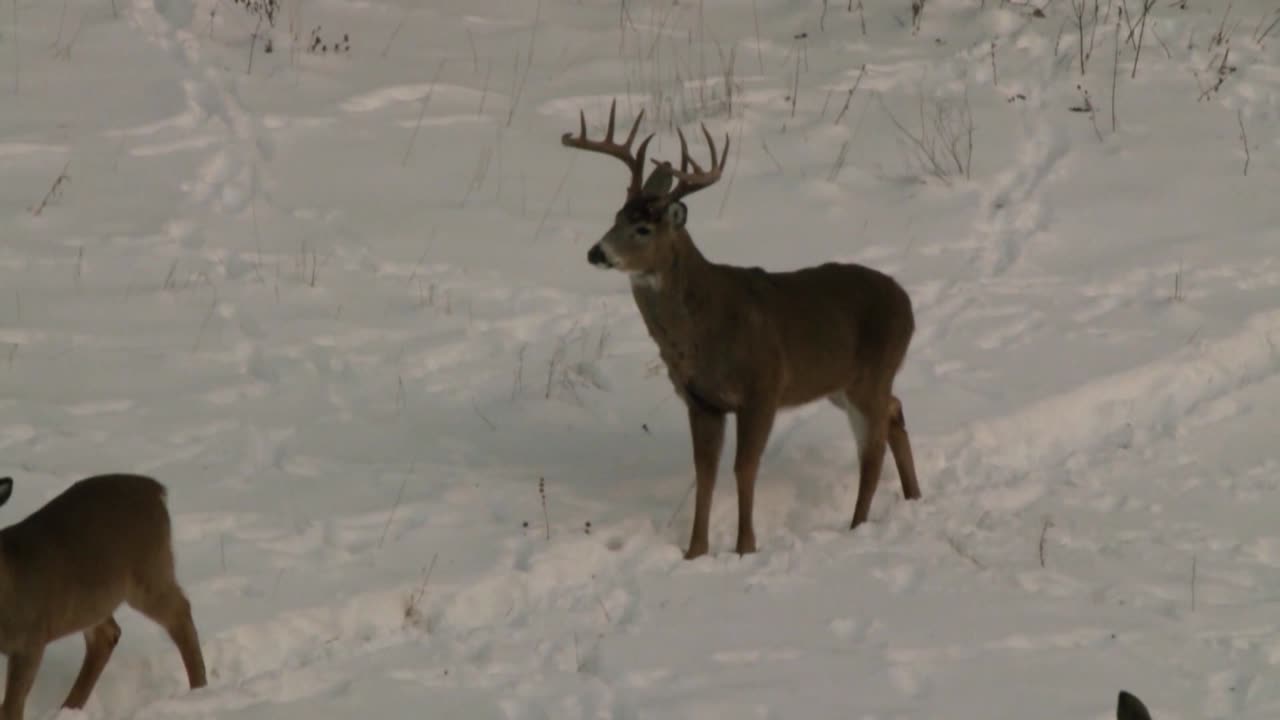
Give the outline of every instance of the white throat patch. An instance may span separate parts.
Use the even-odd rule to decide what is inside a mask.
[[[635,287],[653,290],[660,290],[662,285],[661,276],[655,273],[632,272],[630,275],[631,284]]]

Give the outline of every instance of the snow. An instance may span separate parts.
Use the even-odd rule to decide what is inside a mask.
[[[1157,3],[1132,42],[1122,3],[1087,4],[1084,77],[1072,3],[928,0],[915,30],[908,2],[588,0],[284,0],[272,28],[240,4],[215,0],[14,1],[0,16],[0,447],[16,488],[3,522],[14,522],[81,477],[104,471],[149,472],[169,486],[180,576],[193,601],[211,686],[189,693],[176,649],[145,618],[122,608],[123,639],[82,715],[93,718],[428,717],[486,720],[1112,718],[1118,690],[1137,693],[1158,720],[1280,717],[1280,468],[1274,437],[1280,422],[1280,122],[1280,28],[1272,1]],[[847,421],[826,402],[781,415],[766,453],[756,496],[757,555],[733,554],[737,502],[727,459],[712,511],[712,556],[685,563],[692,471],[686,423],[622,276],[589,267],[585,251],[610,224],[627,182],[619,164],[560,146],[582,107],[597,131],[614,96],[624,124],[644,107],[658,158],[678,153],[675,126],[733,137],[725,180],[689,201],[691,234],[712,260],[784,269],[836,259],[864,262],[899,277],[914,299],[918,330],[896,388],[909,420],[924,499],[907,504],[889,462],[867,524],[850,533],[857,463]],[[80,665],[80,639],[51,645],[28,705],[28,717],[52,717]],[[313,30],[325,45],[349,36],[349,51],[312,52]]]

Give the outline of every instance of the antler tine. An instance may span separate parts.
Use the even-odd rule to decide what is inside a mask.
[[[614,137],[616,126],[616,97],[611,103],[610,111],[605,136],[602,140],[589,140],[587,134],[585,112],[580,109],[580,130],[577,138],[571,133],[562,134],[562,144],[566,146],[608,155],[623,161],[631,172],[631,181],[628,191],[628,197],[633,197],[641,191],[645,154],[652,134],[643,141],[637,151],[633,155],[632,146],[644,116],[643,108],[638,114],[624,144],[615,142]]]
[[[638,113],[631,130],[628,135],[625,145],[628,149],[635,138],[644,115],[645,110],[642,108],[640,112]],[[642,162],[640,166],[644,166]],[[651,135],[648,137],[652,137],[652,133]]]
[[[701,128],[705,138],[707,141],[710,149],[712,168],[713,170],[723,166],[723,162],[717,162],[717,151],[712,137],[708,129],[706,128],[705,123],[701,123]]]
[[[687,172],[691,162],[693,162],[688,150],[686,139],[681,128],[677,128],[677,133],[680,141],[681,149],[681,163],[680,172],[683,173]],[[694,163],[695,172],[699,170],[698,166]]]
[[[677,171],[667,165],[669,173],[678,180],[678,184],[666,197],[666,202],[672,202],[711,185],[719,180],[726,161],[729,144],[729,138],[727,133],[723,153],[719,153],[712,137],[704,124],[700,125],[709,146],[711,158],[711,166],[709,170],[704,170],[688,151],[687,141],[681,129],[677,129],[681,145],[681,169]]]
[[[643,185],[644,163],[648,146],[655,135],[651,133],[640,143],[635,154],[632,169],[632,180],[628,190],[628,198],[637,197],[642,193]],[[630,135],[626,144],[629,147],[639,125],[638,120]]]
[[[611,100],[611,104],[606,133],[605,142],[608,143],[613,143],[613,138],[615,126],[616,106],[616,98]]]

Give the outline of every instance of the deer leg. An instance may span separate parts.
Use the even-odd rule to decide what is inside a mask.
[[[30,648],[9,654],[7,671],[5,696],[0,709],[0,716],[5,720],[23,720],[26,699],[33,684],[42,659],[44,648],[40,646],[35,648]]]
[[[872,499],[876,490],[882,469],[888,433],[887,401],[881,397],[869,398],[851,397],[850,400],[860,413],[865,425],[865,435],[858,438],[860,445],[859,449],[860,467],[859,488],[853,517],[850,528],[855,528],[867,520]]]
[[[112,616],[83,632],[86,648],[84,660],[73,686],[63,704],[65,708],[78,709],[83,708],[89,697],[121,636],[121,629]]]
[[[179,650],[188,677],[190,689],[203,688],[207,683],[206,670],[197,632],[191,612],[190,602],[174,580],[162,586],[148,588],[146,592],[127,600],[132,607],[164,628]]]
[[[889,412],[888,444],[893,456],[900,478],[904,495],[907,500],[919,499],[921,494],[915,469],[913,456],[901,401],[895,396],[890,396]]]
[[[691,560],[706,554],[709,549],[709,519],[712,497],[724,438],[725,424],[725,415],[697,407],[691,403],[688,411],[693,448],[696,482],[694,521],[689,547],[684,559]]]
[[[756,552],[756,543],[753,525],[753,508],[754,488],[760,461],[773,425],[776,409],[771,405],[757,405],[742,409],[737,414],[737,443],[734,469],[737,483],[738,511],[738,532],[736,550],[740,555]]]
[[[83,708],[97,682],[121,636],[121,630],[114,618],[109,616],[106,620],[88,629],[83,632],[86,648],[84,659],[76,679],[63,705],[64,708],[77,709]]]
[[[846,412],[851,431],[854,436],[858,457],[861,458],[864,453],[864,449],[866,442],[868,427],[866,418],[858,408],[851,403],[847,403],[839,406]]]

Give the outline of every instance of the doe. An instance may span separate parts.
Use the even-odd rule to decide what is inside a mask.
[[[20,522],[0,530],[0,651],[8,657],[6,688],[0,715],[1,720],[22,720],[26,698],[34,682],[46,645],[75,632],[83,633],[86,646],[85,660],[62,707],[83,708],[122,633],[112,614],[124,602],[163,627],[179,649],[191,689],[206,686],[206,670],[188,600],[176,580],[165,487],[152,478],[115,473],[82,479]],[[0,506],[7,502],[12,492],[13,480],[0,478]]]

